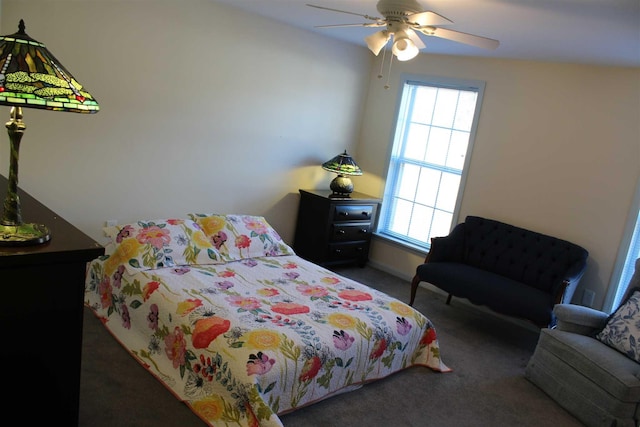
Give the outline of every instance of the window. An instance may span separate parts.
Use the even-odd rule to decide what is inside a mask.
[[[429,250],[431,237],[447,235],[457,221],[457,217],[480,108],[484,83],[437,78],[404,76],[402,84],[402,91],[396,117],[396,125],[388,169],[382,208],[377,233],[383,236],[421,250]]]
[[[627,289],[629,283],[635,271],[635,262],[640,256],[640,180],[636,187],[635,197],[624,233],[625,238],[622,241],[619,253],[603,308],[606,311],[610,312],[616,309],[619,305]]]

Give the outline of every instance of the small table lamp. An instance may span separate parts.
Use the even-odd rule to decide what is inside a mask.
[[[346,149],[343,153],[336,156],[330,160],[322,164],[322,168],[328,171],[333,172],[339,175],[331,181],[330,188],[333,192],[330,197],[350,197],[350,193],[353,193],[354,187],[349,176],[360,176],[363,172],[350,155],[348,155]]]
[[[19,148],[21,139],[26,127],[23,121],[22,107],[91,114],[99,111],[99,105],[93,97],[65,68],[47,49],[45,45],[29,37],[25,32],[24,20],[20,20],[18,32],[12,35],[0,36],[0,105],[11,105],[10,120],[6,124],[10,141],[10,164],[7,192],[0,221],[0,246],[24,246],[44,243],[50,240],[50,233],[47,227],[41,224],[30,224],[22,222],[19,197],[17,193]]]

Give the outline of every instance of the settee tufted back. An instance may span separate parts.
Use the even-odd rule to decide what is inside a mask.
[[[573,271],[576,275],[584,270],[588,253],[584,248],[567,241],[493,220],[469,215],[465,220],[464,226],[464,242],[463,259],[466,264],[507,277],[544,291],[549,292],[564,279],[568,271]]]

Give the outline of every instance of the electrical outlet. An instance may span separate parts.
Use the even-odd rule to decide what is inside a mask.
[[[106,220],[105,222],[105,226],[108,227],[116,226],[118,223],[118,221],[113,219],[109,220]]]
[[[595,296],[595,292],[589,289],[584,289],[583,293],[582,302],[583,305],[592,308],[593,306]]]

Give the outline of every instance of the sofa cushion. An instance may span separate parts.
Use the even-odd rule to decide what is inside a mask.
[[[598,385],[616,399],[625,402],[640,402],[640,365],[619,352],[591,337],[552,329],[542,329],[538,345],[550,352]]]
[[[507,315],[529,319],[540,325],[547,324],[552,314],[552,308],[551,295],[535,288],[497,274],[460,263],[444,262],[428,262],[417,267],[417,273],[423,281],[433,284],[451,295],[463,297],[478,305],[485,305],[497,312]]]
[[[640,362],[640,288],[628,293],[628,297],[612,315],[608,319],[606,324],[603,329],[596,334],[596,338],[605,344],[619,351],[636,362]]]

